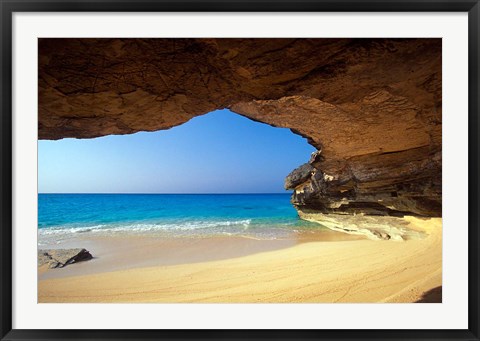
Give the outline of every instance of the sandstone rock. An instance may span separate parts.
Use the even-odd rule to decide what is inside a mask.
[[[399,216],[409,215],[432,216],[441,216],[442,189],[441,184],[441,160],[440,151],[430,147],[423,147],[410,150],[357,157],[345,161],[344,167],[330,175],[317,170],[310,178],[306,179],[301,189],[294,192],[292,198],[292,204],[305,209],[314,209],[323,213],[348,213],[353,214],[362,213],[374,215]],[[322,167],[322,163],[313,163],[318,167]]]
[[[421,239],[425,237],[425,233],[408,228],[410,223],[406,219],[397,217],[374,215],[361,214],[357,215],[331,213],[327,214],[321,213],[315,210],[299,208],[298,211],[300,217],[305,220],[318,223],[325,227],[336,231],[365,236],[370,239],[377,240],[382,240],[403,241],[413,239]]]
[[[61,268],[73,263],[89,260],[93,258],[89,251],[85,249],[78,248],[76,249],[60,249],[38,250],[38,266],[41,266],[45,264],[48,264],[50,268]]]
[[[320,151],[312,156],[310,162],[315,171],[311,177],[302,176],[303,184],[296,180],[292,202],[297,208],[331,214],[337,213],[400,216],[407,214],[426,216],[442,216],[442,168],[442,39],[131,39],[69,39],[39,39],[39,121],[38,134],[40,139],[83,138],[166,129],[179,125],[194,117],[221,108],[227,108],[250,119],[278,127],[288,128],[305,138]]]
[[[285,182],[285,186],[284,184],[285,189],[295,189],[296,186],[303,183],[308,180],[311,176],[311,174],[314,169],[311,165],[307,163],[299,167],[293,171],[286,177]]]

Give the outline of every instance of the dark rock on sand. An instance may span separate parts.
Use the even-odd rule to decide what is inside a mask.
[[[81,248],[74,249],[60,249],[38,250],[38,266],[48,264],[50,268],[61,268],[73,263],[75,263],[92,259],[93,257],[88,250]]]

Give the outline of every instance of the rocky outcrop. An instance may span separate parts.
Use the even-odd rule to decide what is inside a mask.
[[[417,215],[422,216],[441,216],[441,166],[442,112],[441,39],[39,39],[39,139],[58,139],[66,137],[88,138],[112,134],[125,134],[171,128],[199,115],[221,108],[227,108],[250,119],[279,127],[289,128],[317,148],[308,165],[302,167],[287,178],[286,188],[295,190],[291,201],[300,212],[316,212],[322,214],[389,216]]]
[[[38,267],[47,264],[51,268],[62,268],[70,264],[76,263],[89,260],[93,258],[89,251],[85,249],[78,248],[76,249],[58,249],[42,250],[38,250]]]
[[[374,240],[387,240],[402,241],[412,239],[423,239],[426,235],[424,232],[412,229],[408,220],[402,218],[389,216],[367,215],[363,213],[357,214],[325,214],[318,211],[302,208],[298,208],[297,210],[301,219],[313,222],[319,223],[323,226],[333,230],[350,234],[362,235]]]
[[[311,165],[307,163],[299,167],[293,171],[286,177],[285,182],[285,188],[288,189],[293,189],[311,179],[312,172],[314,172],[315,168],[311,166]]]
[[[400,152],[385,153],[351,158],[345,161],[343,167],[330,175],[323,171],[319,153],[315,154],[311,161],[313,170],[308,177],[304,174],[303,181],[293,182],[289,179],[299,177],[299,168],[290,174],[285,182],[285,188],[295,190],[291,200],[297,207],[317,211],[323,213],[348,213],[352,214],[361,213],[375,215],[395,216],[399,217],[404,215],[439,216],[441,212],[441,150],[434,151],[429,147],[423,147]],[[430,155],[426,159],[423,155]]]

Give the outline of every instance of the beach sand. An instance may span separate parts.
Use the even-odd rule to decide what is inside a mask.
[[[169,259],[181,245],[174,244],[185,242],[163,240],[162,248],[155,247],[155,242],[133,255],[129,254],[127,245],[123,251],[125,259],[112,258],[110,265],[93,266],[95,260],[72,265],[63,269],[39,270],[38,302],[170,302],[174,303],[213,302],[231,303],[316,302],[441,302],[442,268],[442,218],[423,219],[407,217],[409,228],[427,233],[425,238],[405,241],[377,241],[364,239],[332,241],[316,241],[314,234],[294,243],[274,243],[269,249],[262,245],[245,244],[243,248],[231,243],[246,243],[238,238],[226,238],[199,242],[191,249],[195,257],[187,253],[168,264],[162,262],[157,259]],[[131,265],[116,270],[111,267],[114,262]],[[138,249],[136,242],[132,241],[130,250]],[[222,254],[222,260],[212,254]],[[156,264],[150,263],[152,258],[156,259]],[[136,260],[127,262],[129,256]],[[245,250],[240,252],[231,250]]]

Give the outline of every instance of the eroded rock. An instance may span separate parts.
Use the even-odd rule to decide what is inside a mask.
[[[382,216],[359,214],[357,215],[332,213],[328,214],[320,213],[316,210],[312,210],[299,208],[298,211],[300,217],[305,220],[318,223],[328,228],[336,231],[365,236],[370,239],[377,240],[382,240],[403,241],[411,239],[421,239],[425,237],[425,233],[411,229],[409,225],[409,221],[403,218],[387,216]]]
[[[441,216],[442,208],[441,156],[442,130],[442,39],[39,39],[39,139],[82,138],[167,129],[183,123],[194,117],[221,108],[227,108],[250,119],[278,127],[289,128],[319,150],[311,157],[310,164],[314,169],[307,177],[309,166],[287,181],[287,188],[296,188],[291,200],[296,208],[328,214],[358,214],[396,216],[410,215]]]
[[[298,185],[302,184],[306,181],[309,180],[314,169],[311,165],[307,163],[299,167],[293,171],[286,177],[285,182],[285,189],[295,189]]]
[[[38,266],[48,264],[49,268],[61,268],[71,264],[89,260],[93,258],[93,257],[88,250],[80,248],[74,249],[60,249],[38,250]]]

